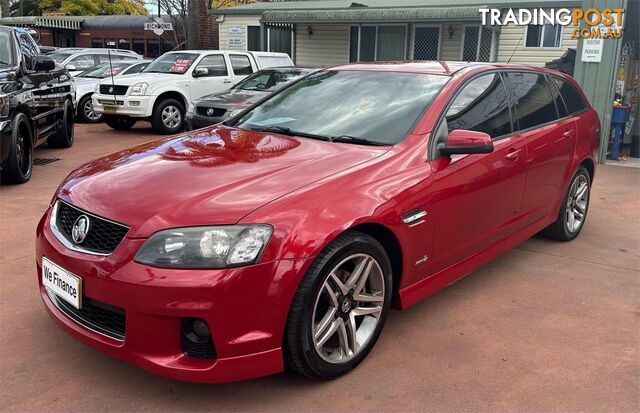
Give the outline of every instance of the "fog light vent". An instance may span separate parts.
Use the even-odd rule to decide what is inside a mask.
[[[189,318],[187,319],[183,319],[181,325],[181,347],[184,354],[191,357],[198,358],[214,359],[216,356],[215,349],[209,328],[205,320],[194,318]]]

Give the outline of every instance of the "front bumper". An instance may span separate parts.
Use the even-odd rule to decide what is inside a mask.
[[[227,117],[224,116],[220,117],[209,117],[200,115],[196,113],[191,112],[187,112],[185,119],[187,126],[187,130],[193,130],[198,129],[210,126],[224,121]]]
[[[150,267],[133,262],[133,257],[145,240],[125,238],[111,255],[102,257],[69,250],[63,246],[53,234],[49,225],[50,208],[37,226],[36,257],[39,288],[47,312],[62,329],[78,340],[94,348],[143,368],[155,374],[181,380],[214,383],[246,379],[278,373],[283,370],[281,345],[290,303],[309,260],[284,260],[225,270],[170,270]],[[83,296],[124,310],[126,316],[125,339],[119,341],[93,331],[72,320],[53,303],[42,283],[42,256],[81,277]],[[200,318],[206,320],[212,334],[216,355],[215,359],[202,359],[190,357],[182,353],[180,340],[181,322],[185,318]]]
[[[126,116],[138,118],[147,118],[151,116],[152,109],[154,101],[154,97],[150,96],[107,95],[103,95],[95,92],[92,96],[93,107],[96,112],[109,115]]]

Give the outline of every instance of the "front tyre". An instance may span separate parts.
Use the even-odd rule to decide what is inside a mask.
[[[382,330],[390,304],[392,289],[392,274],[389,259],[383,247],[371,236],[355,231],[350,231],[343,234],[326,247],[316,258],[301,281],[289,313],[284,340],[284,351],[288,366],[302,375],[318,379],[331,379],[345,374],[357,366],[373,348]]]
[[[578,236],[586,220],[589,205],[590,191],[590,176],[588,171],[584,166],[580,166],[572,178],[562,204],[557,220],[552,224],[543,230],[543,235],[562,241],[569,241]]]
[[[29,120],[25,114],[18,112],[12,120],[12,144],[9,149],[9,153],[1,172],[1,176],[2,183],[22,184],[26,182],[31,178],[33,161],[33,151],[31,130],[29,126]]]
[[[103,116],[102,113],[99,113],[94,110],[92,102],[92,94],[88,94],[81,99],[78,104],[78,112],[77,117],[80,122],[87,123],[97,123],[101,121]]]
[[[185,109],[183,104],[177,100],[169,98],[159,102],[155,108],[151,118],[152,127],[158,132],[162,134],[172,134],[180,132],[185,128]]]
[[[136,124],[136,120],[132,118],[128,117],[108,115],[104,115],[104,120],[107,125],[113,129],[118,130],[128,130],[132,128]]]

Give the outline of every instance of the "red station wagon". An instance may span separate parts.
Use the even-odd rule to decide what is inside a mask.
[[[339,66],[311,74],[220,125],[154,141],[100,158],[78,168],[63,181],[37,228],[37,267],[40,291],[46,310],[61,328],[81,342],[160,375],[188,381],[225,382],[279,373],[287,366],[308,377],[329,379],[349,372],[369,354],[379,336],[390,307],[404,309],[443,288],[539,232],[564,242],[576,238],[585,223],[600,131],[598,117],[575,82],[568,76],[545,69],[509,65],[443,62],[388,62]]]

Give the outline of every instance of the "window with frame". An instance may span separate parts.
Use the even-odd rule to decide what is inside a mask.
[[[249,75],[253,73],[253,68],[252,70],[251,64],[248,57],[243,55],[230,55],[229,57],[233,71],[235,75]]]
[[[557,77],[552,77],[552,78],[560,93],[566,105],[567,110],[570,114],[574,114],[582,111],[587,108],[587,104],[584,99],[582,95],[574,85],[567,81],[561,79]]]
[[[261,51],[261,30],[260,26],[247,26],[247,51]]]
[[[91,41],[91,47],[94,48],[103,48],[104,44],[104,40],[101,38],[92,38]]]
[[[511,100],[517,114],[518,131],[538,126],[559,119],[550,86],[547,83],[545,76],[539,74],[526,72],[507,72],[506,74],[510,87],[509,86]]]
[[[542,25],[528,25],[526,29],[526,36],[525,47],[553,47],[555,48],[560,47],[561,42],[562,26],[547,24]]]
[[[449,132],[456,129],[476,131],[486,133],[494,139],[512,132],[512,124],[509,106],[504,85],[498,72],[477,77],[465,85],[454,99],[449,107],[445,116],[447,127]]]
[[[407,27],[404,25],[386,25],[384,26],[352,26],[350,32],[350,49],[349,58],[350,62],[363,61],[398,60],[402,60],[406,58],[406,49]]]
[[[86,70],[96,65],[96,63],[94,59],[94,55],[80,55],[75,57],[68,62],[67,65],[68,67],[70,65],[76,68],[72,70],[80,71],[81,70]]]
[[[463,41],[461,57],[461,61],[476,61],[487,62],[494,61],[494,52],[493,48],[494,38],[494,33],[489,27],[471,26],[464,26]]]

